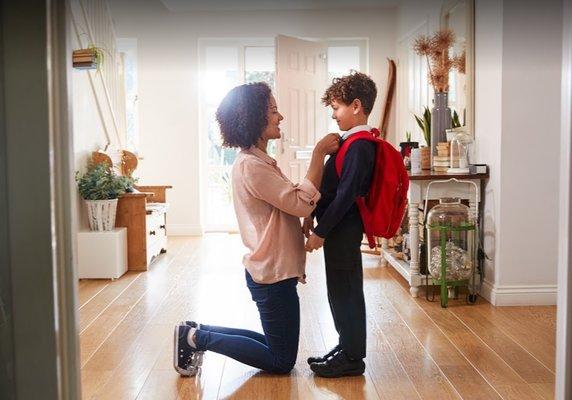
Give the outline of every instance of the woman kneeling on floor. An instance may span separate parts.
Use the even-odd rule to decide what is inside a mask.
[[[175,327],[174,342],[174,366],[177,372],[185,377],[195,375],[201,366],[203,353],[208,350],[225,355],[245,364],[273,373],[289,373],[295,364],[298,350],[300,321],[299,299],[297,293],[297,283],[305,281],[305,250],[300,218],[310,216],[320,196],[319,192],[325,156],[338,150],[339,144],[339,134],[328,134],[316,144],[305,179],[299,184],[294,184],[281,172],[274,159],[267,154],[268,140],[281,139],[280,124],[283,118],[279,112],[269,86],[263,82],[237,86],[229,92],[218,107],[216,117],[219,124],[224,146],[241,148],[233,166],[232,175],[233,200],[242,241],[249,251],[244,258],[246,284],[259,311],[263,334],[254,331],[201,324],[194,321],[184,321]]]

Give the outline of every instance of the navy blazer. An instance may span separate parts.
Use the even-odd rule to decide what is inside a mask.
[[[357,140],[351,144],[345,155],[340,179],[335,171],[335,162],[336,154],[331,155],[325,165],[320,189],[321,197],[314,212],[318,222],[314,232],[321,238],[325,238],[332,229],[341,222],[346,215],[353,213],[359,213],[355,200],[357,196],[365,196],[369,191],[375,163],[376,143],[364,140]]]

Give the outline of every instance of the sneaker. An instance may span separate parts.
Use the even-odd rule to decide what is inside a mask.
[[[188,326],[197,329],[201,329],[201,324],[194,321],[180,321],[179,324],[181,326]]]
[[[319,357],[310,357],[307,359],[307,363],[309,364],[325,362],[327,360],[331,357],[335,355],[341,348],[338,344],[332,350],[323,356]]]
[[[202,364],[203,352],[202,351],[198,351],[189,345],[187,339],[188,334],[191,328],[190,326],[186,326],[176,325],[174,331],[174,357],[173,362],[175,370],[182,376],[193,376],[197,374]]]

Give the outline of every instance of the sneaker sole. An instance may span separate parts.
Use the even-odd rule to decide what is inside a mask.
[[[196,375],[199,369],[194,367],[188,370],[179,367],[177,362],[178,358],[178,354],[179,350],[178,345],[179,340],[178,339],[178,326],[176,326],[174,330],[174,351],[173,364],[174,368],[178,374],[184,377],[188,377]]]
[[[325,374],[312,370],[317,376],[325,378],[337,378],[347,376],[359,376],[364,374],[365,372],[365,368],[363,369],[359,368],[361,369],[351,370],[347,371],[341,374]]]

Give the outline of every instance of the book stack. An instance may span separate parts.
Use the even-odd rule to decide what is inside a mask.
[[[72,57],[73,63],[73,67],[77,69],[97,69],[97,51],[94,49],[81,49],[79,50],[75,50]]]
[[[437,155],[433,156],[433,170],[436,172],[447,172],[450,166],[450,146],[449,142],[439,142],[437,145]]]

